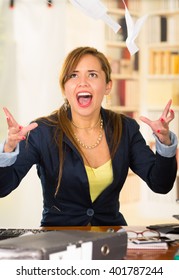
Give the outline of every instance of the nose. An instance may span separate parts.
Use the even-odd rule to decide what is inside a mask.
[[[88,80],[86,76],[84,75],[79,78],[79,82],[78,85],[81,86],[88,86]]]

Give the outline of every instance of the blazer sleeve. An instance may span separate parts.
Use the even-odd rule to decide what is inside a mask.
[[[39,128],[34,129],[36,130],[31,131],[27,142],[22,140],[19,144],[19,153],[17,152],[15,160],[13,164],[9,164],[9,166],[1,166],[0,169],[0,197],[3,197],[7,195],[11,192],[16,188],[17,188],[21,181],[28,172],[32,166],[33,165],[38,163],[39,161],[39,151],[38,147],[39,145],[42,141],[39,140]]]
[[[177,168],[177,164],[176,155],[171,157],[162,156],[158,152],[154,153],[147,144],[140,131],[139,126],[135,120],[132,120],[128,122],[127,128],[130,139],[130,167],[133,172],[140,176],[140,178],[146,182],[150,189],[157,193],[166,194],[172,189],[174,182],[176,178]]]

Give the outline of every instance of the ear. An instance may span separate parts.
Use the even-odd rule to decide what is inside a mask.
[[[112,88],[112,81],[109,81],[106,85],[106,90],[105,95],[108,95],[110,92]]]

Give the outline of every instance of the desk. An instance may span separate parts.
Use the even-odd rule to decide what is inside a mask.
[[[173,260],[176,252],[179,247],[179,242],[176,243],[178,244],[171,244],[167,250],[160,250],[162,249],[157,250],[149,249],[151,250],[139,249],[140,250],[128,249],[127,251],[126,260]],[[42,229],[49,230],[83,230],[90,231],[105,232],[110,228],[114,229],[116,231],[119,229],[123,228],[126,230],[132,230],[136,231],[137,230],[141,231],[145,229],[144,227],[134,227],[106,226],[87,226],[81,227],[83,226],[80,226],[76,227],[42,227]]]

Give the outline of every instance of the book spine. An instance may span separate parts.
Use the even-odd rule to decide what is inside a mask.
[[[179,74],[179,52],[171,52],[171,64],[170,62],[171,68],[171,72],[170,70],[171,74],[175,75],[178,74]]]

